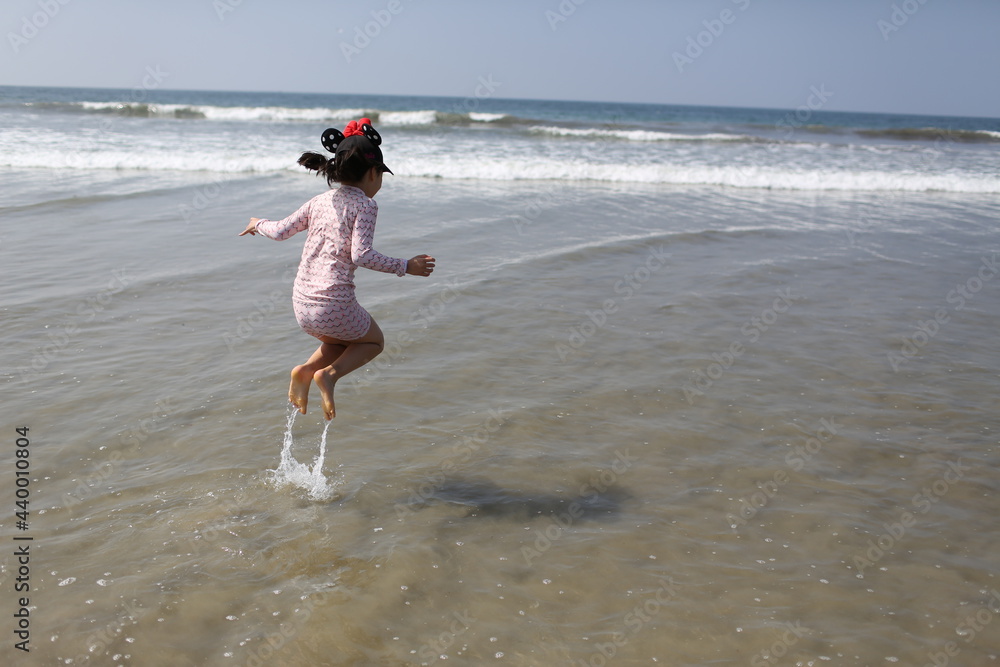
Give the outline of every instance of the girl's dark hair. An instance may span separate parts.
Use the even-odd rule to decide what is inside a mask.
[[[355,148],[350,148],[330,159],[320,154],[312,152],[304,152],[297,163],[306,168],[326,177],[327,182],[331,186],[336,182],[357,182],[361,180],[370,168],[374,166],[367,160],[362,152]]]

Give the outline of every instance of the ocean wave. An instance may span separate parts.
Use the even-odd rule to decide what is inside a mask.
[[[0,153],[0,167],[84,170],[146,171],[213,172],[227,174],[276,172],[286,169],[302,170],[284,158],[248,156],[221,158],[218,153],[197,151],[184,152],[160,151],[154,153],[108,149],[94,152],[55,151],[37,150],[30,152],[16,152]]]
[[[373,123],[377,122],[384,125],[403,126],[426,125],[435,125],[438,121],[438,112],[432,109],[430,110],[406,111],[381,111],[376,114],[377,118],[372,117]]]
[[[391,161],[396,176],[489,181],[537,180],[576,182],[587,181],[673,185],[697,185],[758,189],[835,191],[890,191],[980,193],[1000,193],[1000,176],[968,173],[922,173],[870,170],[833,169],[798,169],[757,166],[720,166],[644,163],[597,163],[578,160],[540,159],[531,162],[479,156],[475,158],[413,156],[397,155]],[[0,167],[95,170],[125,170],[203,172],[230,174],[274,173],[286,171],[302,172],[301,168],[283,156],[242,155],[223,158],[216,152],[171,150],[138,152],[120,149],[85,152],[68,152],[36,149],[29,151],[0,151]]]
[[[572,128],[553,126],[536,125],[529,128],[530,133],[545,134],[564,137],[575,137],[591,139],[614,139],[639,142],[692,141],[727,142],[749,142],[756,143],[764,140],[746,135],[718,133],[698,134],[686,134],[644,130],[627,130],[596,128]]]
[[[515,121],[513,117],[505,114],[476,112],[449,112],[432,109],[400,111],[365,108],[327,108],[260,107],[169,104],[82,101],[71,103],[27,103],[28,108],[66,113],[112,114],[126,117],[188,119],[215,121],[244,122],[344,122],[362,117],[369,117],[377,124],[400,126],[456,125],[483,123],[502,124]]]
[[[206,105],[156,104],[148,103],[82,102],[77,105],[84,112],[112,114],[133,117],[191,119],[238,122],[255,121],[316,122],[322,121],[349,120],[368,115],[373,112],[362,108],[340,108],[336,109],[319,107],[311,108],[265,107],[223,107]]]
[[[477,122],[482,122],[491,123],[511,119],[511,117],[506,114],[496,113],[474,112],[470,112],[468,115],[471,120]]]
[[[937,141],[971,143],[985,143],[1000,142],[1000,132],[988,130],[958,130],[930,127],[922,128],[904,128],[864,129],[856,131],[859,135],[871,138],[885,138],[906,141]]]
[[[437,110],[429,109],[414,111],[380,111],[372,112],[371,119],[375,122],[386,125],[395,126],[466,125],[479,123],[494,124],[505,124],[517,120],[505,114],[499,114],[475,112],[465,113],[457,112],[445,112]]]
[[[966,174],[919,174],[878,171],[828,170],[793,170],[764,167],[719,167],[695,165],[635,164],[601,164],[574,162],[541,161],[527,165],[520,162],[451,160],[436,162],[426,160],[396,159],[393,163],[394,172],[401,175],[453,179],[590,181],[674,185],[699,185],[757,189],[837,191],[885,191],[987,193],[1000,193],[1000,177]]]

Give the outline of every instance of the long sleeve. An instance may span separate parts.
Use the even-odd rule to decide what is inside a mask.
[[[361,209],[354,225],[351,249],[351,259],[356,265],[381,272],[392,273],[402,277],[406,274],[407,260],[385,256],[378,252],[373,247],[374,230],[377,213],[377,205],[375,201],[369,199]]]
[[[269,238],[280,241],[288,238],[299,232],[307,229],[309,225],[312,200],[310,200],[291,215],[280,221],[265,219],[259,220],[256,226],[257,231]]]

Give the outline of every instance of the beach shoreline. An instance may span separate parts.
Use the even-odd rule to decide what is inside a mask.
[[[358,271],[358,297],[386,332],[386,353],[342,382],[321,475],[334,494],[319,500],[280,469],[283,442],[299,463],[313,466],[324,427],[314,389],[311,411],[288,427],[287,377],[316,345],[296,327],[289,298],[302,242],[237,236],[250,216],[282,217],[325,188],[322,180],[281,168],[260,172],[106,170],[0,167],[4,216],[0,247],[5,284],[19,286],[1,298],[6,424],[32,429],[32,661],[156,665],[221,664],[462,664],[661,664],[924,663],[953,644],[964,664],[988,664],[1000,651],[996,637],[965,623],[970,613],[984,629],[997,613],[994,539],[1000,363],[991,345],[1000,301],[995,194],[967,192],[797,189],[599,180],[386,176],[374,247],[391,257],[433,253],[439,265],[429,280]],[[510,150],[569,151],[598,165],[598,144],[518,135]],[[947,163],[966,176],[995,156],[979,144],[941,150],[927,174]],[[163,119],[123,120],[124,132],[160,142]],[[815,144],[816,170],[837,170],[841,153]],[[401,172],[427,127],[399,140]],[[905,166],[884,157],[883,173],[906,180]],[[318,133],[285,123],[282,130],[318,143]],[[488,130],[480,141],[495,149],[508,132]],[[295,158],[282,138],[274,161]],[[7,448],[0,469],[13,471],[16,455]],[[17,564],[0,556],[8,582]],[[615,139],[622,155],[637,144]]]

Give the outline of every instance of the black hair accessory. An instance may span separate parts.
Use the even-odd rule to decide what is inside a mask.
[[[321,138],[322,146],[329,152],[335,154],[339,144],[344,140],[345,136],[341,131],[334,128],[330,128],[325,130]]]
[[[324,148],[335,155],[348,149],[354,147],[360,148],[365,158],[374,165],[381,166],[386,172],[393,173],[384,164],[381,151],[379,147],[382,140],[380,135],[373,127],[369,118],[362,118],[356,121],[350,121],[342,132],[334,128],[329,128],[322,133],[321,141]]]

